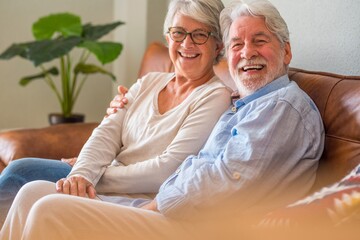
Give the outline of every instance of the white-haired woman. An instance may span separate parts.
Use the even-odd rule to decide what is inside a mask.
[[[168,11],[164,24],[164,34],[169,47],[169,54],[175,69],[173,73],[151,73],[138,80],[129,90],[126,96],[129,102],[125,108],[104,119],[95,130],[81,151],[73,168],[64,162],[41,159],[18,160],[11,163],[0,177],[0,199],[10,202],[20,186],[30,181],[43,179],[56,182],[57,191],[67,194],[98,199],[105,201],[114,202],[117,198],[108,194],[114,195],[134,194],[148,200],[154,196],[162,183],[182,162],[188,155],[197,154],[205,142],[218,119],[230,104],[230,91],[214,73],[213,67],[222,55],[223,46],[219,23],[219,15],[224,6],[220,0],[175,0],[170,2]],[[1,239],[7,239],[12,233],[20,238],[21,232],[15,233],[10,231],[10,226],[23,226],[25,218],[13,218],[14,211],[11,211],[1,233]],[[52,176],[57,171],[62,173]],[[27,189],[33,188],[30,183]],[[11,186],[15,187],[9,193]],[[40,186],[38,189],[47,189]],[[36,197],[28,202],[35,201]],[[55,184],[52,191],[55,192]]]

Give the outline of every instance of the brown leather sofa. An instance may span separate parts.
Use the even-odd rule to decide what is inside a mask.
[[[323,72],[306,71],[301,69],[291,68],[289,72],[290,78],[298,83],[301,88],[308,93],[315,102],[320,111],[324,123],[326,134],[325,148],[320,163],[317,175],[317,180],[313,190],[338,180],[344,176],[360,162],[360,76],[346,76]],[[38,157],[54,159],[77,156],[83,144],[97,125],[97,123],[84,123],[80,124],[64,124],[35,129],[25,129],[0,132],[0,171],[8,165],[10,161],[25,157]],[[151,71],[172,71],[173,67],[168,55],[167,49],[162,43],[151,43],[144,55],[140,70],[138,75],[141,76]],[[226,62],[222,61],[215,68],[216,73],[228,86],[234,86],[228,71]]]

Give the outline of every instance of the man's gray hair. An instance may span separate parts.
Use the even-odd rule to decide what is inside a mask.
[[[169,28],[172,27],[173,20],[176,14],[187,16],[195,20],[208,26],[213,35],[218,42],[222,42],[222,37],[221,30],[219,22],[220,12],[225,8],[221,0],[172,0],[169,5],[167,14],[164,23],[163,33],[165,37],[167,33]],[[223,52],[217,57],[216,62],[223,56]]]
[[[279,12],[273,4],[266,0],[235,0],[227,7],[221,12],[220,19],[221,30],[223,35],[223,41],[225,45],[225,49],[227,53],[230,42],[229,33],[231,24],[240,16],[249,16],[265,18],[264,19],[267,27],[269,31],[276,35],[282,46],[284,46],[286,42],[290,41],[288,28],[286,22],[282,17]]]

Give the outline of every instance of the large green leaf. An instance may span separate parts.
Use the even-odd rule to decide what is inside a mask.
[[[27,76],[22,78],[19,83],[20,85],[25,86],[32,81],[38,79],[43,79],[48,74],[53,75],[55,76],[59,74],[59,72],[57,68],[55,67],[50,68],[52,69],[47,70],[44,72],[39,73],[39,74]]]
[[[76,15],[68,13],[60,13],[56,14],[51,14],[47,16],[41,18],[32,25],[32,30],[34,37],[38,40],[51,39],[54,33],[58,33],[63,36],[81,36],[82,32],[82,26],[80,17]]]
[[[68,53],[77,45],[83,40],[79,37],[67,37],[69,38],[64,38],[49,40],[44,40],[36,42],[28,49],[28,59],[32,61],[34,64],[36,66],[63,56]]]
[[[63,56],[71,51],[72,49],[83,41],[81,37],[70,37],[66,38],[61,38],[50,40],[43,40],[17,44],[13,44],[0,55],[0,59],[10,59],[16,56],[20,56],[33,62],[34,65],[37,66],[43,63],[48,62],[55,59]]]
[[[124,22],[122,22],[118,21],[113,23],[102,25],[97,25],[87,24],[83,26],[83,32],[82,36],[87,39],[94,40],[98,39],[105,35],[117,27],[124,24]]]
[[[27,48],[25,44],[13,44],[8,48],[0,55],[0,59],[5,59],[3,60],[11,59],[13,57],[18,56],[22,56],[26,58],[26,52]]]
[[[99,61],[103,64],[105,64],[111,62],[117,58],[120,54],[124,46],[120,43],[110,42],[100,42],[90,41],[86,41],[79,45],[79,47],[83,47],[87,49],[96,56]]]
[[[77,64],[74,70],[75,74],[81,73],[84,74],[90,74],[101,73],[110,76],[114,82],[116,79],[116,77],[110,72],[106,70],[105,69],[95,65],[91,64]]]
[[[16,56],[19,56],[29,60],[31,60],[29,56],[29,50],[38,45],[39,45],[39,42],[37,41],[33,41],[31,42],[27,42],[23,43],[13,44],[8,48],[0,55],[0,59],[10,59]]]

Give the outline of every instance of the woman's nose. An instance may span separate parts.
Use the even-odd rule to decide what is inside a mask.
[[[184,46],[187,46],[194,45],[194,43],[190,35],[191,34],[187,34],[185,38],[182,42],[183,47]]]

